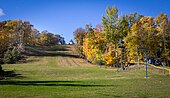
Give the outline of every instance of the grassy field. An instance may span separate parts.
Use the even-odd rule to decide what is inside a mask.
[[[141,98],[170,98],[170,76],[164,75],[157,72],[151,71],[149,73],[149,79],[145,79],[145,68],[135,68],[129,69],[125,71],[118,71],[112,68],[103,68],[105,67],[100,68],[99,66],[90,64],[85,61],[79,57],[75,50],[73,46],[58,46],[56,47],[49,47],[48,49],[43,47],[38,47],[34,48],[28,47],[27,55],[31,55],[25,60],[18,64],[14,64],[10,65],[11,64],[2,65],[5,72],[6,79],[0,81],[0,98],[68,98],[66,97],[73,98],[113,98],[117,97],[124,98],[134,98],[132,97]]]

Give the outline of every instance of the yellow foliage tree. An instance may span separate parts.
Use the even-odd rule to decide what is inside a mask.
[[[87,32],[84,39],[83,48],[83,52],[87,60],[93,63],[97,63],[100,64],[103,59],[102,56],[105,49],[105,41],[103,33],[91,29],[91,30]]]
[[[113,50],[114,50],[113,47],[113,45],[109,46],[109,48],[108,52],[103,55],[103,59],[106,65],[110,66],[114,66],[113,65],[116,61],[115,54]]]

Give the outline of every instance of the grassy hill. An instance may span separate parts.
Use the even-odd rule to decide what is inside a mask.
[[[61,45],[63,46],[39,47],[27,47],[26,50],[25,55],[29,55],[25,60],[18,64],[7,64],[2,66],[5,72],[6,79],[0,80],[0,98],[60,98],[89,98],[87,97],[96,98],[107,98],[121,97],[128,98],[135,97],[139,98],[143,97],[148,98],[148,97],[157,98],[170,98],[170,76],[165,75],[153,70],[149,69],[149,79],[145,79],[145,67],[133,68],[129,69],[125,71],[123,71],[112,68],[103,68],[105,67],[100,68],[99,66],[87,63],[86,61],[79,57],[78,53],[75,50],[74,46],[70,45]]]

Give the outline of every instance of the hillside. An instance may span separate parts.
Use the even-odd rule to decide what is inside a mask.
[[[69,98],[67,97],[73,98],[77,97],[78,98],[86,97],[99,98],[103,98],[107,97],[111,98],[116,97],[124,97],[128,98],[135,97],[139,98],[140,97],[151,97],[155,98],[158,97],[169,98],[170,88],[170,77],[153,71],[149,70],[149,79],[145,79],[145,68],[141,68],[131,69],[124,71],[118,71],[112,68],[101,68],[95,65],[87,63],[84,59],[80,58],[78,54],[75,50],[74,46],[70,45],[59,45],[61,46],[41,47],[27,47],[25,54],[28,56],[24,60],[17,64],[7,64],[2,66],[5,71],[5,79],[0,80],[0,98],[19,98],[23,97],[32,98],[62,98],[60,97]]]

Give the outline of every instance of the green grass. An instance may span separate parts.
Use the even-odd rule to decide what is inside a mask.
[[[47,56],[31,56],[27,58],[27,63],[3,65],[3,69],[7,72],[9,72],[9,76],[5,79],[0,81],[0,98],[58,98],[108,98],[120,97],[127,98],[131,98],[135,97],[140,98],[170,98],[170,76],[165,75],[155,72],[149,72],[149,79],[145,79],[145,68],[139,68],[123,71],[117,71],[112,68],[101,68],[95,65],[91,66],[90,64],[86,66],[78,66],[82,63],[77,61],[75,63],[73,56]],[[65,60],[61,63],[60,60]],[[51,53],[54,52],[55,51],[51,51]]]

